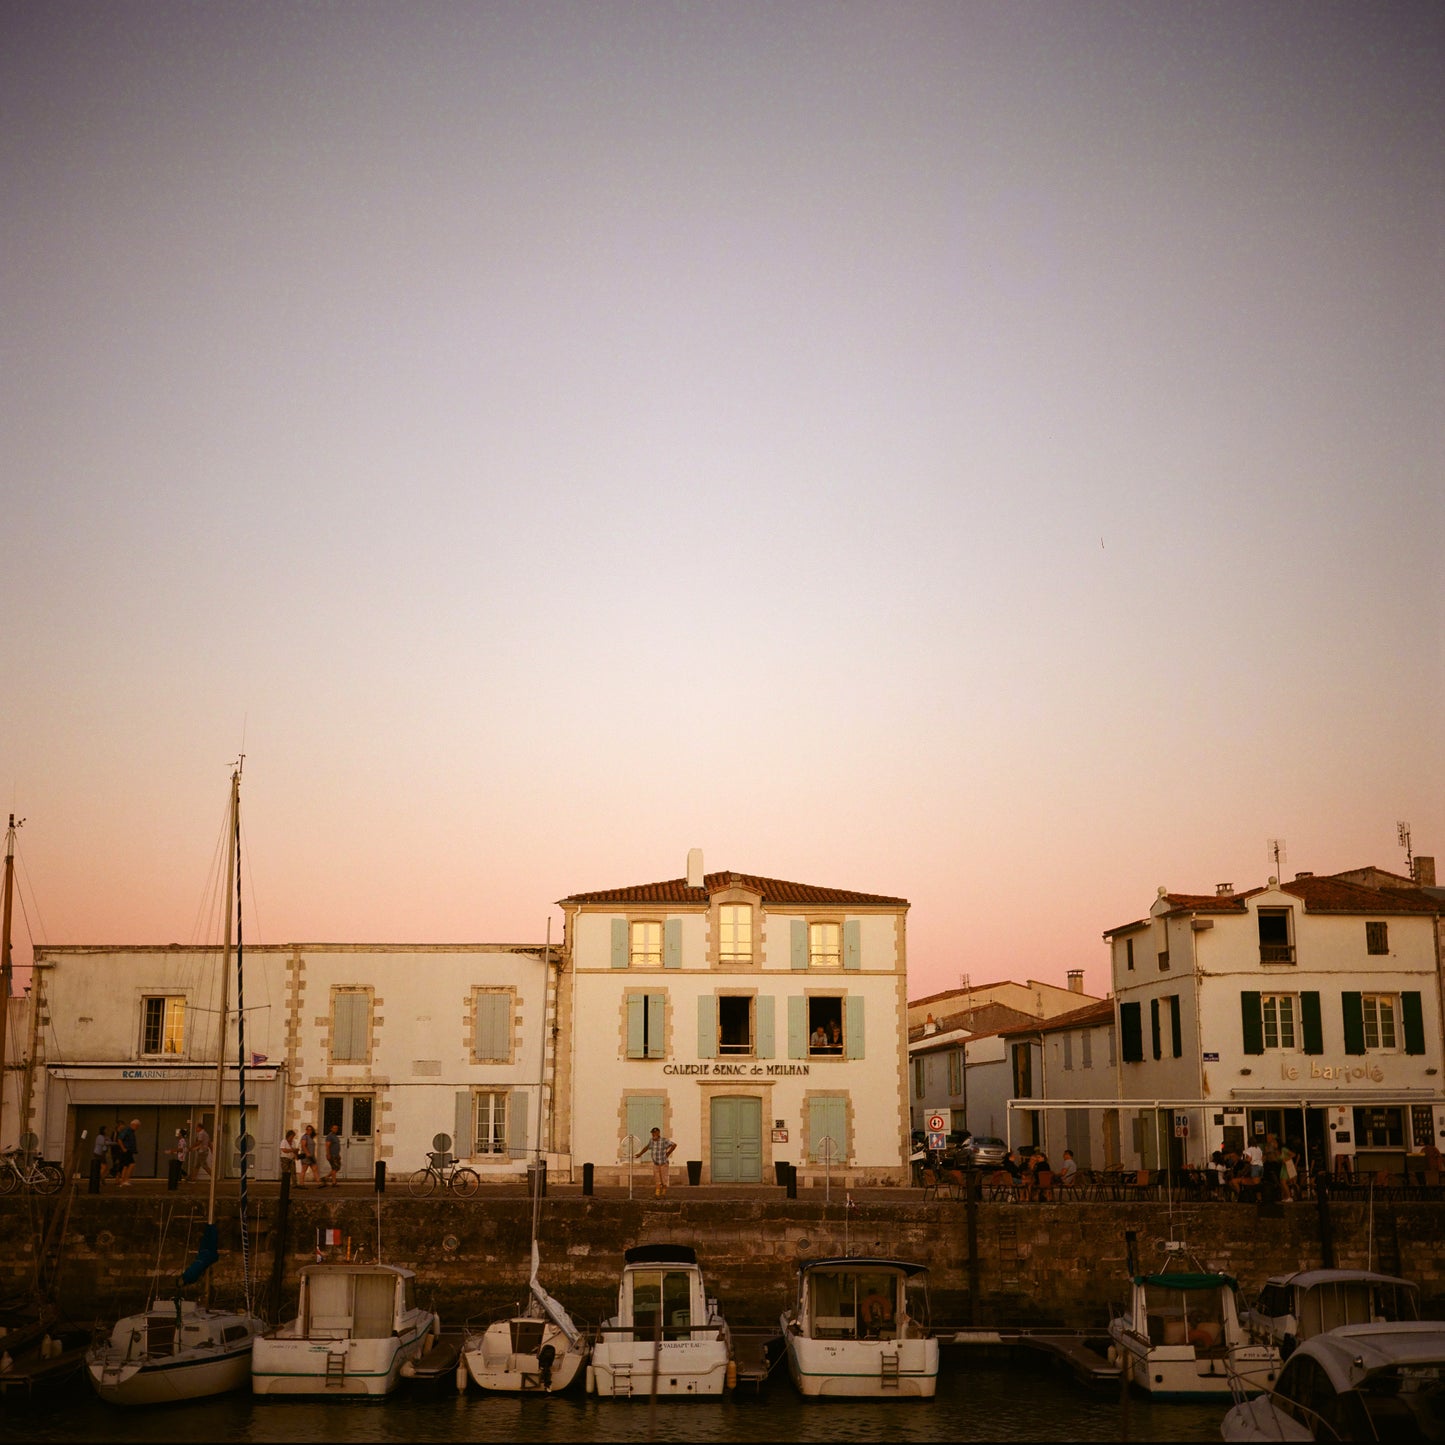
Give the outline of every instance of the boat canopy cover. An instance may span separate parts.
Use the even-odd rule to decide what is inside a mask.
[[[214,1223],[209,1223],[203,1227],[195,1258],[180,1277],[181,1286],[193,1284],[203,1276],[219,1259],[219,1235],[218,1226]]]
[[[846,1257],[831,1257],[803,1262],[799,1266],[800,1272],[805,1274],[815,1270],[870,1272],[882,1269],[898,1270],[908,1277],[928,1272],[928,1266],[903,1260],[881,1257],[850,1256]]]
[[[1163,1288],[1185,1290],[1201,1290],[1223,1288],[1235,1289],[1236,1280],[1227,1274],[1217,1273],[1165,1273],[1149,1276],[1135,1276],[1134,1283],[1152,1285]]]
[[[690,1246],[671,1244],[649,1244],[630,1247],[623,1253],[626,1265],[643,1264],[674,1264],[697,1265],[696,1251]]]

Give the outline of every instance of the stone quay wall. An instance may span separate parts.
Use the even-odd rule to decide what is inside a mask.
[[[638,1242],[686,1243],[696,1248],[712,1293],[735,1325],[773,1325],[793,1297],[797,1262],[847,1252],[912,1259],[930,1265],[930,1296],[936,1325],[1099,1327],[1125,1295],[1125,1232],[1136,1231],[1141,1267],[1154,1268],[1158,1241],[1184,1240],[1206,1266],[1227,1271],[1250,1297],[1270,1274],[1322,1264],[1321,1217],[1314,1203],[1271,1206],[1137,1202],[980,1203],[975,1206],[976,1264],[970,1261],[968,1208],[963,1202],[896,1196],[847,1206],[763,1190],[721,1198],[681,1191],[662,1201],[553,1192],[540,1206],[541,1279],[580,1321],[596,1323],[612,1312],[624,1248]],[[411,1199],[388,1190],[381,1204],[381,1258],[417,1270],[419,1297],[439,1310],[447,1327],[492,1317],[525,1297],[530,1258],[532,1203],[519,1193],[483,1194],[467,1201]],[[204,1218],[202,1202],[173,1194],[95,1197],[79,1193],[50,1236],[61,1243],[56,1293],[70,1316],[109,1320],[143,1306],[155,1281],[170,1282],[193,1254]],[[1445,1202],[1331,1203],[1330,1221],[1336,1265],[1384,1269],[1419,1282],[1428,1314],[1445,1318]],[[293,1193],[283,1242],[278,1240],[276,1193],[252,1199],[252,1271],[262,1288],[262,1310],[281,1316],[295,1304],[297,1269],[314,1258],[318,1230],[340,1229],[341,1249],[376,1259],[376,1195]],[[33,1286],[42,1231],[64,1201],[11,1196],[0,1200],[0,1298],[23,1294]],[[216,1303],[239,1302],[242,1273],[235,1197],[221,1201],[221,1260],[212,1273]],[[267,1296],[279,1245],[283,1270],[280,1311]]]

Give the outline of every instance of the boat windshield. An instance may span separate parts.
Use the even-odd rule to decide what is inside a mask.
[[[882,1271],[859,1271],[840,1269],[809,1271],[810,1315],[813,1338],[821,1339],[883,1338],[896,1332],[898,1303],[898,1275]]]
[[[1197,1349],[1209,1349],[1225,1344],[1222,1298],[1223,1288],[1181,1288],[1151,1280],[1145,1286],[1148,1335],[1151,1345],[1193,1345]]]
[[[1344,1325],[1415,1320],[1418,1316],[1414,1290],[1407,1286],[1363,1280],[1344,1280],[1321,1283],[1301,1292],[1298,1321],[1300,1338],[1305,1339]]]
[[[1372,1373],[1361,1385],[1358,1392],[1378,1439],[1406,1445],[1410,1442],[1439,1442],[1445,1439],[1445,1365],[1436,1364],[1404,1365]]]
[[[662,1339],[676,1339],[690,1331],[693,1325],[691,1314],[691,1273],[686,1271],[637,1270],[632,1273],[632,1320],[635,1340],[653,1339],[660,1330]]]

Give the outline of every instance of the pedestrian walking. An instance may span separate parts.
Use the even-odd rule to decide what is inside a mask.
[[[323,1182],[333,1187],[339,1187],[339,1173],[341,1165],[340,1123],[333,1123],[325,1137],[325,1146],[326,1158],[330,1172],[328,1178]]]

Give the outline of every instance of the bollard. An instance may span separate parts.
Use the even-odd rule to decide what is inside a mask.
[[[791,1163],[787,1165],[786,1197],[792,1199],[797,1199],[797,1174],[796,1165]]]
[[[584,1196],[592,1196],[594,1192],[594,1165],[590,1161],[582,1165],[582,1192]]]
[[[181,1180],[183,1167],[179,1159],[172,1159],[168,1161],[167,1180],[167,1192],[173,1192],[178,1190]]]
[[[385,1193],[387,1165],[383,1159],[375,1162],[374,1177],[374,1191],[379,1195]]]
[[[92,1194],[102,1193],[101,1188],[104,1161],[98,1157],[91,1160],[89,1178],[88,1192]]]

